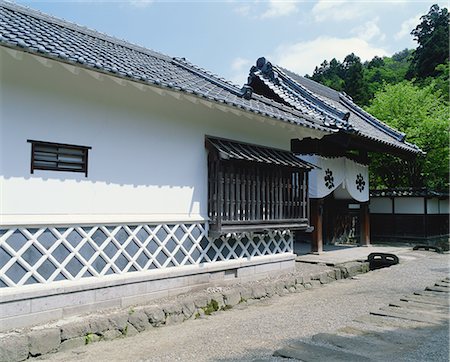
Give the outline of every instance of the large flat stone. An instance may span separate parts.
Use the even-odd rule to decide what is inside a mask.
[[[390,316],[386,316],[385,314],[381,313],[382,314],[375,315],[373,314],[361,316],[353,320],[364,325],[371,325],[383,328],[393,328],[391,327],[398,328],[405,327],[405,323],[406,324],[416,327],[417,326],[429,326],[430,324],[426,322],[419,322],[417,321],[394,318]]]
[[[433,287],[428,287],[424,290],[429,291],[443,293],[449,293],[449,289],[448,287],[436,286],[431,286]]]
[[[59,347],[58,350],[59,351],[65,351],[70,350],[81,347],[85,345],[86,345],[86,338],[84,337],[77,337],[75,338],[69,339],[62,342]]]
[[[384,342],[391,343],[398,345],[409,345],[417,343],[412,338],[417,338],[423,336],[423,329],[407,328],[400,328],[393,330],[392,328],[380,329],[376,330],[355,328],[356,327],[345,327],[338,330],[338,332],[347,335],[356,336],[373,339]]]
[[[143,311],[141,310],[137,310],[130,314],[128,318],[128,322],[134,326],[138,332],[141,332],[152,326],[149,322],[147,314]]]
[[[412,301],[396,301],[394,302],[389,303],[389,306],[403,308],[416,310],[421,311],[434,313],[441,314],[449,313],[449,306],[420,303]]]
[[[395,318],[404,319],[408,320],[434,324],[438,324],[442,323],[443,319],[439,317],[430,315],[431,314],[424,315],[418,312],[402,311],[401,308],[389,307],[380,308],[378,311],[372,311],[371,314],[385,316]]]
[[[393,343],[388,343],[380,339],[368,338],[358,336],[347,337],[335,334],[327,333],[319,333],[312,337],[313,341],[323,343],[330,344],[336,347],[341,348],[347,351],[357,351],[365,355],[380,355],[380,353],[384,354],[389,351],[394,353],[399,347]]]
[[[450,285],[449,282],[445,281],[446,282],[439,282],[435,283],[435,286],[441,287],[443,288],[450,289]]]
[[[411,301],[424,304],[431,305],[450,306],[450,303],[448,299],[438,298],[421,295],[409,295],[411,296],[406,296],[399,299],[402,301]]]
[[[89,331],[89,321],[87,320],[77,320],[71,322],[65,323],[60,325],[61,337],[62,341],[71,339],[79,337],[84,337]]]
[[[61,336],[59,328],[43,328],[39,329],[33,330],[28,333],[30,354],[33,356],[43,355],[55,350],[58,348],[61,342]]]
[[[0,338],[0,361],[11,362],[21,361],[28,358],[29,350],[28,339],[25,334],[13,333]]]
[[[427,291],[414,292],[414,295],[419,295],[426,296],[434,298],[439,298],[447,300],[449,299],[448,293],[439,292],[435,291],[425,290]]]
[[[373,361],[367,357],[347,352],[339,351],[325,347],[301,342],[295,342],[274,352],[274,356],[294,359],[306,362],[321,362],[325,361],[330,362],[356,362]]]

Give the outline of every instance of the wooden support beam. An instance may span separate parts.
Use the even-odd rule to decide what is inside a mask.
[[[361,204],[360,211],[360,223],[361,227],[360,228],[361,232],[360,239],[360,245],[363,246],[369,246],[370,244],[370,222],[369,207],[368,203],[363,203],[365,204]]]
[[[313,253],[319,254],[323,252],[323,235],[322,231],[323,227],[323,199],[310,199],[311,211],[310,210],[311,220],[311,226],[315,227],[312,234],[311,251]]]

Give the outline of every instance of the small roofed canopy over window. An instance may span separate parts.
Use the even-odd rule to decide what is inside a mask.
[[[312,166],[306,162],[299,159],[291,152],[218,138],[207,137],[205,143],[209,151],[208,162],[208,203],[210,223],[210,232],[218,235],[231,232],[260,231],[276,229],[305,230],[309,227],[308,173]]]

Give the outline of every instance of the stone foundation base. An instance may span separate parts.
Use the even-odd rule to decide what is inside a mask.
[[[0,331],[2,332],[17,328],[28,327],[68,317],[80,315],[111,308],[122,308],[146,303],[153,300],[216,286],[259,279],[278,273],[285,273],[293,271],[295,267],[294,254],[289,253],[275,255],[255,257],[250,261],[245,259],[226,261],[143,272],[128,273],[130,275],[114,275],[97,278],[84,278],[78,281],[70,281],[54,282],[47,285],[33,285],[7,288],[3,289],[0,298]]]

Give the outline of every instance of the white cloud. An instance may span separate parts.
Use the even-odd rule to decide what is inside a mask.
[[[260,16],[262,20],[263,19],[279,17],[290,15],[297,12],[298,10],[296,2],[287,0],[271,0],[268,4],[268,9]]]
[[[339,38],[322,36],[310,41],[300,42],[293,44],[283,45],[278,48],[273,58],[274,63],[293,71],[301,75],[313,73],[315,67],[320,65],[324,59],[329,60],[335,58],[341,61],[349,54],[353,52],[363,61],[371,59],[375,56],[384,56],[388,55],[386,50],[372,46],[365,40],[356,37],[350,38]]]
[[[362,39],[368,41],[375,38],[379,38],[379,40],[384,40],[385,38],[385,34],[381,32],[381,31],[378,25],[379,19],[378,17],[368,21],[362,25],[355,28],[351,30],[351,33],[356,35],[357,37]]]
[[[338,1],[323,0],[319,0],[312,9],[312,13],[315,21],[319,22],[330,21],[342,21],[351,20],[361,16],[364,11],[364,5],[367,6],[367,3],[359,3],[351,2],[346,0]]]
[[[243,6],[239,6],[235,8],[234,7],[234,11],[238,14],[242,16],[248,16],[250,15],[251,7],[250,5],[241,5]]]
[[[128,0],[129,4],[135,7],[141,8],[145,8],[146,7],[152,3],[153,3],[153,0]]]
[[[247,81],[248,76],[250,67],[252,63],[253,62],[249,60],[244,58],[238,57],[232,61],[231,66],[232,73],[230,77],[230,80],[234,83],[241,86],[248,82]]]
[[[406,36],[410,35],[410,33],[420,22],[420,17],[424,14],[419,14],[406,20],[402,22],[400,30],[394,36],[395,39],[398,40],[402,39]]]

